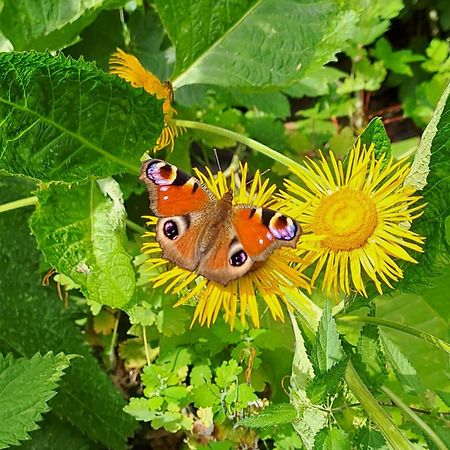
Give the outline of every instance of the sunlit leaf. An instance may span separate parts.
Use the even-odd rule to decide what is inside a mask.
[[[0,168],[12,175],[25,175],[45,181],[78,181],[94,176],[103,177],[127,171],[138,175],[140,155],[153,147],[162,129],[162,103],[141,89],[135,89],[118,77],[109,75],[100,70],[93,64],[59,55],[54,57],[49,54],[32,53],[0,53],[0,115],[3,119],[0,125]]]
[[[38,245],[50,265],[76,282],[89,300],[115,307],[123,307],[131,300],[135,287],[135,275],[130,256],[124,247],[125,239],[125,219],[126,215],[119,186],[113,179],[103,179],[98,181],[92,180],[68,189],[67,186],[54,184],[38,192],[39,203],[31,222],[32,229],[37,239]]]

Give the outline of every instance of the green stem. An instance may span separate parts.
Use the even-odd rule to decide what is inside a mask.
[[[7,203],[0,205],[0,213],[28,206],[35,206],[38,202],[38,198],[35,196],[30,197],[24,198]]]
[[[399,450],[411,450],[412,446],[392,421],[390,417],[374,397],[360,378],[350,361],[345,372],[345,381],[370,418],[376,424],[392,447]],[[310,332],[315,333],[317,326],[317,314],[316,310],[317,306],[315,305],[308,308],[302,308],[302,314],[305,319],[302,323],[309,328]],[[314,303],[304,294],[303,303],[307,302]]]
[[[143,234],[147,231],[145,228],[128,219],[126,219],[126,225],[132,230],[138,233]]]
[[[336,319],[339,322],[356,322],[369,323],[391,328],[413,335],[426,341],[432,344],[438,348],[450,353],[450,344],[432,335],[408,326],[403,325],[396,322],[391,321],[374,317],[348,316],[344,316]]]
[[[429,425],[425,422],[399,397],[395,393],[385,386],[381,388],[401,410],[419,427],[423,430],[435,444],[439,450],[446,450],[447,448],[446,444],[442,441],[438,435],[433,431]]]
[[[413,448],[410,443],[401,432],[397,426],[393,423],[389,415],[384,410],[373,396],[361,379],[351,363],[349,361],[345,375],[345,381],[368,415],[377,425],[392,447],[397,450],[410,450]]]
[[[144,347],[147,364],[148,365],[152,364],[151,363],[147,339],[146,326],[144,325],[142,325],[143,339],[144,343]]]
[[[118,333],[118,326],[120,318],[121,312],[119,309],[117,316],[115,320],[111,342],[110,347],[108,351],[108,358],[109,366],[110,370],[113,370],[116,364],[115,349],[117,343]]]
[[[256,141],[241,134],[216,126],[200,122],[184,120],[174,120],[172,121],[176,126],[181,127],[201,130],[222,136],[239,142],[271,158],[289,168],[296,168],[299,170],[304,170],[303,166],[286,156],[257,141]]]

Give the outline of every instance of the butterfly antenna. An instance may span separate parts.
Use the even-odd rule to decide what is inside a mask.
[[[270,173],[270,169],[265,169],[262,173],[261,171],[260,177],[261,177],[268,173],[269,171]],[[254,176],[253,178],[249,180],[246,182],[246,186],[253,182]]]
[[[218,155],[217,149],[215,148],[213,149],[216,160],[217,165],[220,172],[223,172],[220,162]]]

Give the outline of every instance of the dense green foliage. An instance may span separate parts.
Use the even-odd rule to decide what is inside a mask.
[[[5,0],[0,12],[0,264],[0,447],[85,449],[164,448],[228,449],[233,448],[322,449],[449,448],[450,399],[448,326],[450,267],[450,55],[446,34],[450,28],[450,7],[446,1],[425,2],[347,0],[145,1],[106,0],[69,2],[53,0],[36,4],[23,0]],[[427,205],[422,216],[413,223],[413,230],[426,238],[423,254],[412,252],[419,264],[403,264],[404,276],[387,295],[377,295],[368,284],[368,299],[354,295],[328,299],[316,288],[308,301],[286,314],[285,322],[275,322],[261,303],[259,329],[237,322],[232,331],[221,315],[210,328],[191,323],[195,302],[173,309],[178,297],[162,287],[152,287],[140,250],[149,201],[138,178],[140,159],[153,148],[163,128],[162,101],[108,73],[108,59],[117,46],[136,56],[146,68],[174,85],[176,117],[186,127],[173,148],[157,154],[185,169],[215,165],[214,147],[224,168],[236,168],[238,160],[248,161],[251,170],[271,170],[266,176],[279,185],[290,175],[287,166],[244,138],[249,137],[298,162],[331,148],[343,161],[358,136],[367,146],[374,142],[377,157],[411,158],[412,168],[407,183],[418,188]]]

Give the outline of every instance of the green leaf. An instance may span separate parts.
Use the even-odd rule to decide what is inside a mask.
[[[287,86],[301,79],[308,71],[321,66],[333,59],[335,54],[344,47],[357,19],[355,11],[350,8],[351,2],[318,1],[252,0],[230,3],[224,0],[211,3],[207,0],[192,2],[187,0],[179,1],[156,0],[156,8],[176,50],[176,64],[172,79],[175,88],[189,84],[212,84],[237,87],[252,86]]]
[[[192,386],[200,385],[205,383],[206,382],[210,382],[212,377],[212,373],[210,367],[206,365],[196,365],[192,370],[190,374],[190,382]]]
[[[384,125],[380,117],[374,117],[369,123],[363,131],[359,137],[361,144],[366,146],[367,149],[373,142],[375,154],[378,160],[384,154],[385,160],[390,157],[391,153],[391,143],[389,138],[386,132]]]
[[[163,123],[161,102],[141,89],[136,89],[116,76],[111,76],[82,60],[77,61],[60,55],[53,57],[49,54],[27,53],[1,53],[0,58],[0,115],[2,119],[0,131],[0,143],[2,150],[0,157],[0,168],[11,175],[25,175],[45,181],[79,181],[91,176],[104,177],[127,171],[138,174],[139,158],[146,149],[152,148],[161,132]]]
[[[386,68],[397,74],[412,76],[414,75],[409,63],[413,62],[422,61],[425,59],[423,55],[415,54],[410,50],[392,51],[392,47],[387,39],[383,37],[378,40],[372,53],[377,59],[384,61]]]
[[[337,88],[336,92],[341,95],[364,90],[367,91],[375,91],[379,89],[387,74],[383,61],[376,61],[372,63],[366,58],[365,58],[355,63],[354,75],[346,77],[342,84]]]
[[[444,266],[450,264],[450,244],[446,238],[445,221],[450,214],[450,179],[448,175],[450,171],[450,147],[448,143],[450,139],[450,103],[449,99],[450,89],[450,83],[441,98],[431,121],[424,132],[412,166],[410,174],[404,184],[411,185],[417,189],[423,191],[418,193],[423,196],[423,202],[427,203],[422,216],[414,222],[413,231],[425,237],[424,252],[414,257],[419,263],[415,265],[409,264],[404,268],[404,278],[397,287],[404,290],[418,290],[424,285],[431,285],[431,280],[441,273]]]
[[[133,433],[137,422],[121,410],[125,403],[107,375],[99,366],[85,342],[83,335],[75,324],[73,310],[66,310],[58,300],[54,289],[42,287],[38,267],[40,255],[36,249],[34,239],[30,234],[27,224],[29,210],[22,209],[0,214],[0,295],[0,346],[6,346],[18,355],[30,357],[36,353],[52,351],[56,353],[76,354],[84,356],[71,361],[71,365],[61,383],[58,396],[52,401],[53,412],[60,418],[69,421],[81,433],[111,449],[116,450],[124,449],[126,440]],[[24,179],[15,180],[8,177],[0,177],[0,203],[17,198],[17,192],[23,192]]]
[[[0,28],[4,34],[13,44],[16,50],[20,51],[33,49],[41,51],[59,49],[73,42],[80,31],[95,19],[102,10],[121,6],[126,2],[122,0],[80,0],[69,2],[62,0],[57,0],[50,2],[30,2],[25,0],[5,1],[0,14]]]
[[[415,394],[420,394],[423,390],[421,383],[416,370],[405,356],[395,344],[388,338],[384,335],[382,335],[382,341],[385,352],[390,364],[391,364],[398,379],[405,389]]]
[[[279,404],[271,404],[256,415],[247,417],[238,421],[237,425],[252,428],[263,428],[292,423],[296,417],[296,410],[293,405],[286,403],[281,403]]]
[[[146,398],[131,398],[129,404],[124,407],[124,411],[126,412],[140,421],[149,422],[155,418],[156,409],[157,409],[162,405],[164,401],[162,397],[155,397],[158,399],[158,403],[156,405],[154,400],[152,401]]]
[[[234,384],[227,392],[225,396],[225,403],[231,406],[235,410],[242,410],[246,408],[254,402],[256,402],[258,399],[253,387],[244,383],[238,385]]]
[[[45,415],[44,420],[40,425],[40,429],[34,431],[30,433],[31,440],[23,442],[20,447],[20,450],[52,450],[65,448],[63,450],[98,450],[98,444],[95,444],[85,436],[81,434],[79,430],[68,422],[60,419],[56,414],[50,412]]]
[[[297,412],[297,419],[293,422],[293,426],[307,449],[312,449],[316,434],[324,427],[327,417],[327,413],[313,405],[307,396],[306,391],[306,385],[314,376],[314,372],[313,367],[307,355],[303,337],[296,320],[292,313],[290,315],[295,337],[295,349],[292,367],[291,382],[291,388],[289,394],[291,403],[293,404]]]
[[[372,324],[365,324],[362,330],[358,341],[356,357],[354,361],[356,369],[367,385],[372,387],[372,389],[376,389],[383,384],[387,377],[387,373],[385,365],[385,360],[380,343],[378,327]]]
[[[114,307],[123,307],[131,300],[135,287],[135,275],[130,256],[124,246],[126,240],[125,223],[126,214],[119,185],[111,179],[94,180],[69,188],[64,185],[53,184],[46,188],[41,189],[38,193],[39,203],[31,221],[31,228],[36,237],[38,245],[49,264],[78,284],[87,299]]]
[[[438,390],[437,393],[442,400],[445,404],[446,406],[450,407],[450,392],[446,392]]]
[[[336,364],[327,371],[318,375],[310,381],[306,389],[307,395],[311,402],[318,405],[327,403],[327,399],[334,397],[341,387],[344,379],[344,375],[347,365],[348,360],[344,359]]]
[[[293,389],[298,395],[302,391],[306,398],[306,387],[309,382],[314,376],[314,369],[306,351],[304,339],[294,316],[291,314],[291,320],[293,327],[295,339],[295,347],[292,365],[292,372],[290,382]]]
[[[119,9],[113,11],[102,11],[98,16],[95,21],[83,30],[80,36],[80,40],[64,50],[64,54],[69,55],[75,59],[82,57],[87,61],[93,61],[103,70],[108,71],[109,59],[112,53],[118,48],[125,48],[123,25],[121,21]]]
[[[372,428],[366,426],[362,426],[357,432],[355,438],[355,443],[356,447],[360,450],[389,450],[390,447],[387,444],[382,434],[378,431]]]
[[[30,359],[24,358],[14,359],[11,353],[5,356],[0,354],[0,401],[0,448],[5,448],[11,445],[16,445],[22,440],[29,439],[28,432],[38,428],[37,422],[42,420],[42,414],[49,411],[48,401],[56,395],[56,389],[59,382],[69,364],[69,358],[62,353],[54,355],[50,352],[43,356],[37,353]]]
[[[208,382],[195,386],[192,391],[192,398],[194,403],[196,407],[208,407],[212,406],[216,404],[220,404],[221,400],[221,395],[219,387],[216,385]]]
[[[324,373],[344,358],[344,353],[342,349],[339,335],[337,331],[336,324],[331,312],[330,306],[327,302],[324,308],[323,312],[316,335],[311,357],[315,369],[320,373]]]
[[[216,374],[215,381],[218,386],[222,388],[226,388],[236,381],[237,376],[241,373],[243,369],[238,364],[233,358],[229,361],[224,361],[220,367],[216,369]]]
[[[317,435],[315,439],[314,444],[313,450],[350,450],[350,444],[348,436],[342,429],[335,427],[328,427],[321,430]]]
[[[423,289],[421,295],[405,294],[398,294],[391,297],[382,296],[376,299],[377,309],[377,316],[381,319],[386,319],[400,324],[404,324],[426,333],[431,333],[435,336],[444,340],[448,339],[448,328],[449,306],[447,294],[450,283],[450,269],[447,269],[447,274],[436,279],[436,286],[431,289]],[[382,327],[382,334],[392,340],[411,363],[417,371],[423,388],[433,390],[439,389],[444,390],[450,390],[450,379],[446,376],[448,371],[448,354],[435,347],[425,340],[412,337],[405,339],[406,335],[402,332],[386,327]]]

